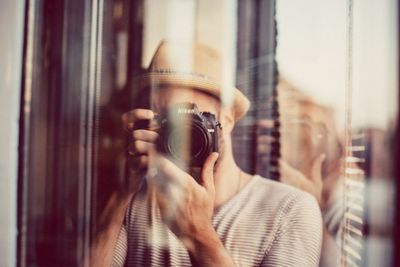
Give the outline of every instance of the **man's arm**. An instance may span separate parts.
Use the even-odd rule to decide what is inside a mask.
[[[197,237],[191,248],[189,245],[188,249],[191,259],[193,266],[199,266],[232,267],[236,266],[231,257],[228,253],[216,232],[211,226],[211,229],[204,231],[201,235]]]
[[[262,266],[308,267],[319,266],[319,262],[322,242],[322,220],[319,207],[314,197],[307,193],[299,192],[292,199],[284,210],[279,223],[279,228],[275,236],[272,246],[266,254],[263,261]]]
[[[152,186],[155,190],[158,204],[163,220],[171,230],[182,242],[188,251],[192,262],[193,266],[222,267],[226,266],[231,267],[235,266],[234,262],[223,245],[212,224],[212,216],[214,208],[215,191],[214,182],[214,165],[218,157],[218,153],[212,153],[205,162],[201,171],[200,184],[196,182],[194,178],[187,173],[183,171],[170,161],[161,156],[155,156],[155,164],[158,170],[158,175],[152,178]]]
[[[132,195],[127,195],[123,197],[118,196],[117,193],[113,194],[104,211],[101,217],[100,221],[100,225],[104,226],[94,240],[90,250],[90,255],[89,259],[85,262],[84,266],[94,266],[98,267],[107,266],[107,267],[111,266],[113,258],[114,250],[117,240],[121,230],[126,210],[129,204]]]
[[[143,181],[143,172],[147,167],[149,159],[149,151],[154,149],[154,143],[158,137],[157,133],[149,129],[142,129],[137,126],[138,121],[150,121],[154,118],[154,114],[151,110],[143,109],[135,109],[123,114],[121,118],[124,132],[129,134],[130,143],[128,145],[127,150],[129,155],[125,164],[128,164],[128,179],[127,183],[121,191],[114,193],[108,202],[106,207],[102,213],[99,224],[100,230],[91,245],[89,258],[85,259],[84,266],[111,266],[115,248],[120,232],[121,232],[126,211],[132,197],[140,188]]]

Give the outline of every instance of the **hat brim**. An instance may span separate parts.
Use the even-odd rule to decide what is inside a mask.
[[[149,72],[140,76],[140,85],[141,89],[149,87],[153,87],[155,88],[161,85],[176,85],[184,87],[194,88],[208,93],[213,95],[220,99],[221,99],[221,85],[211,80],[206,77],[192,74],[178,73],[158,73]],[[250,102],[244,94],[236,88],[232,87],[233,98],[232,108],[236,122],[237,121],[244,116],[247,112],[250,106]]]

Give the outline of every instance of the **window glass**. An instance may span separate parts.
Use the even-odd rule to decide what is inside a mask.
[[[62,1],[36,0],[27,4],[23,68],[18,189],[18,265],[25,266],[154,266],[212,265],[207,260],[222,260],[216,265],[263,266],[279,265],[294,266],[392,266],[394,254],[393,239],[396,196],[394,145],[398,116],[397,2],[390,0],[357,2],[350,0],[329,3],[311,0],[295,3],[285,0],[269,1],[213,0],[138,0]],[[198,257],[194,235],[203,241],[215,241],[204,257]],[[218,161],[211,153],[219,152]]]

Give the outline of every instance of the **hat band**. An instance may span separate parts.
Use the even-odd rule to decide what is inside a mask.
[[[215,78],[201,73],[184,71],[173,69],[152,69],[152,70],[144,74],[144,76],[150,76],[153,74],[157,74],[166,75],[170,74],[175,75],[185,75],[196,76],[196,77],[216,82]]]

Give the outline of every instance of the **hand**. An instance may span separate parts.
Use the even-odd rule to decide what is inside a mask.
[[[205,238],[204,235],[210,234],[214,231],[211,220],[213,214],[215,193],[214,180],[214,165],[218,157],[218,153],[213,152],[206,160],[203,166],[200,177],[200,184],[196,182],[194,178],[167,159],[159,155],[155,155],[154,160],[155,167],[157,168],[158,174],[150,179],[150,186],[154,189],[157,202],[159,206],[163,220],[171,230],[187,247],[190,250],[199,239]]]
[[[322,154],[315,158],[312,164],[310,177],[306,177],[304,174],[292,167],[287,163],[280,159],[281,182],[291,185],[295,187],[303,190],[313,195],[317,200],[321,208],[323,207],[322,198],[322,191],[323,187],[321,170],[322,164],[325,159],[325,154]]]
[[[98,223],[100,230],[96,233],[90,249],[90,257],[85,259],[84,266],[111,266],[113,257],[113,251],[125,217],[126,211],[130,202],[132,194],[138,190],[141,182],[142,174],[143,169],[147,168],[149,155],[154,149],[154,142],[159,137],[157,133],[148,129],[135,129],[135,124],[140,120],[150,120],[154,118],[154,114],[151,110],[141,109],[135,109],[122,115],[122,120],[124,129],[129,131],[133,141],[128,145],[129,157],[129,175],[128,186],[120,192],[114,192],[107,204],[101,215]]]
[[[124,129],[128,130],[132,140],[127,148],[128,154],[127,163],[129,166],[129,171],[128,192],[135,192],[140,185],[143,174],[147,168],[149,163],[149,154],[155,152],[155,143],[158,137],[158,133],[150,129],[141,129],[137,128],[137,122],[145,120],[151,120],[154,118],[154,114],[151,110],[145,109],[135,109],[121,115]]]

